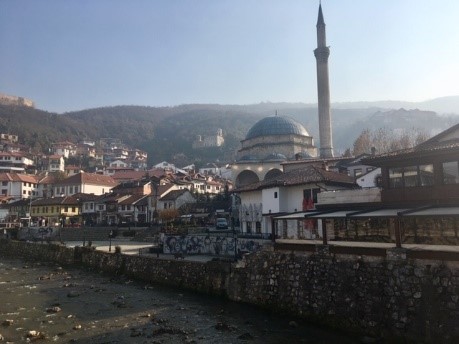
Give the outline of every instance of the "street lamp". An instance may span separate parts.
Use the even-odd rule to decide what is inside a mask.
[[[109,252],[111,252],[111,246],[112,242],[113,230],[110,230],[109,235]]]

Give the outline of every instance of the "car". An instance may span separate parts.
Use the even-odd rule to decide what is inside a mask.
[[[223,218],[217,218],[216,223],[216,228],[219,229],[228,229],[228,223],[227,219]]]

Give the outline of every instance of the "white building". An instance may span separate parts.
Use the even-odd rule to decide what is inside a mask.
[[[314,208],[314,204],[317,203],[317,195],[322,191],[340,190],[353,188],[357,187],[352,178],[346,175],[330,171],[313,166],[308,166],[305,168],[291,171],[284,173],[273,179],[255,183],[241,187],[235,190],[240,199],[239,217],[242,233],[269,235],[273,232],[272,223],[273,217],[288,213],[297,212],[308,209]],[[283,233],[283,237],[292,238],[296,238],[304,236],[307,228],[288,228],[286,221],[285,226],[281,223],[277,231]]]
[[[1,196],[9,196],[15,199],[29,198],[36,195],[37,185],[38,181],[36,176],[23,174],[13,173],[0,173],[0,184],[1,182],[0,190]]]
[[[77,193],[81,193],[99,195],[110,192],[111,189],[117,185],[117,182],[113,180],[110,176],[81,172],[80,172],[54,184],[53,190],[53,194],[57,196],[57,195],[70,196]]]

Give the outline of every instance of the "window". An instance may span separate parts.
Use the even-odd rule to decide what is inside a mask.
[[[442,164],[443,174],[443,183],[446,184],[459,184],[459,169],[458,162],[456,161],[448,161],[450,162],[445,162]]]
[[[51,213],[54,213],[54,207],[51,207]]]
[[[94,204],[92,203],[90,203],[90,209],[93,210],[94,206]]]
[[[404,187],[413,187],[418,186],[418,170],[417,166],[408,166],[403,169],[403,179]]]
[[[247,228],[247,233],[252,233],[252,223],[250,222],[246,222]]]
[[[71,185],[69,188],[69,193],[72,194],[73,194],[73,188]]]
[[[6,181],[2,181],[2,186],[7,186],[8,184],[8,182]]]
[[[391,168],[393,169],[389,169],[389,186],[391,189],[394,188],[399,188],[403,187],[403,178],[402,180],[403,174],[403,169],[401,168]]]
[[[278,197],[278,192],[276,192],[278,191],[274,192],[274,198],[277,199]]]
[[[362,174],[362,170],[361,168],[358,168],[354,169],[354,177],[358,177],[359,176]]]
[[[89,209],[89,204],[87,203],[85,203],[84,209],[87,210]]]
[[[420,165],[419,168],[419,186],[430,186],[434,185],[434,179],[433,166],[434,165],[431,164],[427,165]]]
[[[317,196],[319,192],[320,194],[320,190],[319,188],[315,188],[313,189],[304,189],[303,192],[303,198],[306,200],[312,199],[313,203],[317,203]]]
[[[78,186],[75,186],[75,193],[78,193]]]
[[[256,224],[256,232],[257,234],[261,234],[261,222],[257,221]]]

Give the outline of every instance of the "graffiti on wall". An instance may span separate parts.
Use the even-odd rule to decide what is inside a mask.
[[[205,254],[213,255],[232,256],[239,252],[254,252],[260,249],[264,240],[258,239],[247,239],[230,237],[226,237],[206,235],[190,235],[186,236],[166,236],[163,241],[164,253]]]
[[[56,237],[59,231],[59,228],[47,227],[24,227],[26,228],[21,228],[18,233],[18,238],[21,240],[28,240],[32,241],[43,240],[48,240],[52,239]]]

